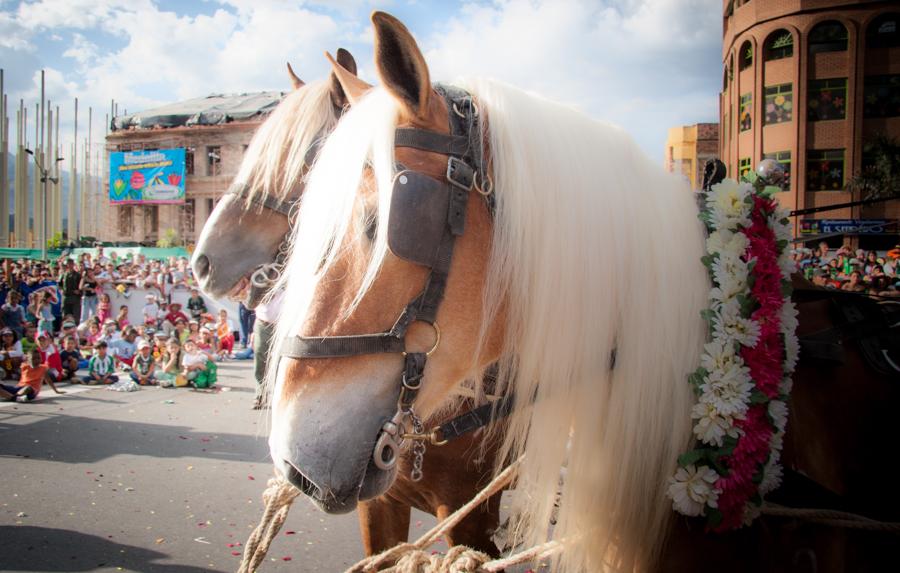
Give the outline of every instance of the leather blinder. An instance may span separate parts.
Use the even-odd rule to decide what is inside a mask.
[[[408,261],[428,267],[433,269],[438,263],[438,257],[444,236],[447,232],[447,219],[450,206],[451,187],[421,173],[412,171],[403,171],[395,175],[388,226],[388,246],[395,255]]]

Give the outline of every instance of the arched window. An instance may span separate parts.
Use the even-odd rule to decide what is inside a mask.
[[[809,33],[809,54],[840,51],[846,51],[848,47],[848,33],[846,28],[842,23],[833,20],[819,23]]]
[[[786,58],[791,58],[793,55],[793,36],[789,30],[779,29],[769,35],[764,44],[764,57],[766,61],[775,60]]]
[[[749,41],[745,41],[741,46],[738,57],[739,61],[739,70],[742,71],[750,67],[753,61],[753,51],[751,43]]]
[[[888,13],[880,16],[873,20],[868,26],[866,35],[868,48],[883,48],[900,47],[900,14],[894,13]]]

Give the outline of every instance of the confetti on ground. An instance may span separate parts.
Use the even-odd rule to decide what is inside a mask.
[[[255,482],[255,478],[252,476],[248,476],[249,481],[250,480],[254,480]]]
[[[285,532],[285,535],[294,535],[297,533],[294,531],[289,531]]]
[[[292,557],[288,556],[285,556],[281,558],[283,559],[281,560],[286,561],[292,561]]]
[[[19,512],[17,515],[17,517],[27,517],[27,514],[24,512]]]
[[[165,542],[165,538],[161,537],[156,539],[155,542],[157,545],[162,544]]]
[[[239,551],[233,551],[230,553],[234,556],[240,556],[241,554],[241,552]]]
[[[170,399],[169,400],[165,400],[161,403],[166,404],[175,404],[175,401]]]
[[[211,544],[211,542],[207,541],[205,537],[197,537],[199,538],[194,538],[194,541],[200,543],[207,544]]]

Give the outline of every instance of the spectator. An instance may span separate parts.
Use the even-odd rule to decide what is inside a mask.
[[[216,354],[220,360],[226,358],[232,358],[232,355],[235,341],[233,333],[234,329],[232,322],[227,316],[227,310],[220,309],[219,314],[219,318],[216,324],[216,335],[218,339],[218,346]]]
[[[62,365],[62,379],[67,380],[74,379],[82,358],[81,353],[78,348],[76,339],[72,335],[64,337],[63,342],[64,348],[60,353],[60,357]]]
[[[15,387],[0,384],[0,398],[12,401],[23,402],[31,401],[37,398],[44,383],[48,383],[57,395],[66,393],[57,389],[53,382],[47,374],[49,369],[47,365],[41,362],[41,355],[39,351],[33,351],[30,356],[30,360],[22,365],[21,379]]]
[[[80,319],[81,309],[82,292],[81,287],[83,279],[81,273],[76,270],[74,262],[69,258],[65,262],[65,269],[60,277],[59,282],[62,292],[62,314],[72,314],[76,321]]]
[[[154,373],[156,366],[152,354],[151,346],[145,339],[138,344],[138,354],[134,357],[133,364],[133,368],[130,376],[134,381],[140,385],[155,385],[157,382]]]
[[[191,288],[191,296],[188,300],[187,304],[187,308],[190,314],[191,318],[199,323],[202,318],[202,316],[208,312],[205,302],[196,288]]]
[[[24,329],[26,321],[25,311],[23,307],[18,304],[20,295],[15,291],[10,291],[6,298],[7,303],[2,306],[2,320],[5,327],[11,329],[19,339],[24,333]]]
[[[85,384],[112,384],[119,381],[114,372],[115,368],[113,358],[107,354],[108,344],[104,341],[99,341],[94,347],[95,353],[91,358],[88,365],[88,375],[83,378]]]
[[[97,314],[98,301],[97,292],[99,286],[97,281],[94,276],[94,270],[91,268],[86,268],[82,277],[80,285],[81,295],[81,310],[80,317],[77,321],[86,320]]]
[[[20,373],[20,368],[24,355],[21,344],[15,332],[9,328],[3,328],[0,332],[0,365],[3,369],[4,379],[17,378]]]

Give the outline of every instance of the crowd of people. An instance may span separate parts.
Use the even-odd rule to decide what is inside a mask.
[[[834,251],[823,241],[816,249],[802,248],[794,251],[794,257],[798,270],[802,272],[806,278],[818,286],[868,294],[881,297],[900,297],[900,244],[882,255],[875,251],[853,250],[847,246],[843,246]]]
[[[142,255],[120,259],[112,252],[108,258],[100,247],[95,255],[85,253],[75,257],[65,256],[56,261],[4,260],[0,286],[0,364],[0,399],[26,402],[37,397],[45,383],[58,393],[55,383],[107,384],[116,389],[132,390],[145,385],[210,387],[216,383],[216,361],[253,357],[248,338],[252,330],[252,313],[242,308],[239,332],[224,308],[213,314],[195,286],[187,259],[149,260]],[[145,298],[139,316],[126,304],[113,308],[112,298],[130,298],[139,289]],[[191,290],[185,306],[173,300],[172,295],[178,289]],[[244,349],[235,349],[238,338]],[[111,297],[117,291],[121,297]]]

